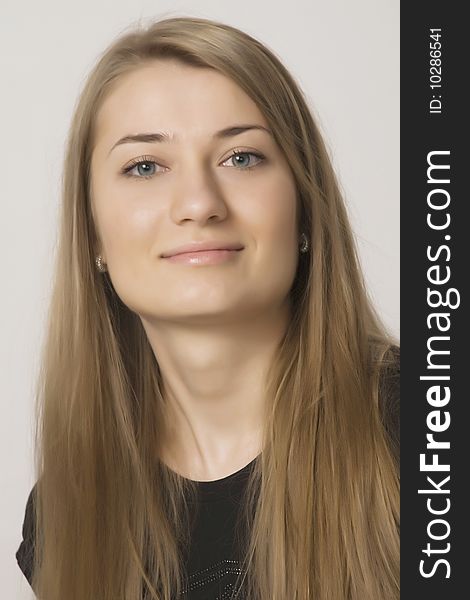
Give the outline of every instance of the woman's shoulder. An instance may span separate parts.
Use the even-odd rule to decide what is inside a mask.
[[[36,499],[36,494],[37,482],[31,490],[28,497],[26,505],[22,530],[22,541],[15,555],[18,565],[32,587],[32,580],[34,557],[35,529],[36,525],[35,517]]]

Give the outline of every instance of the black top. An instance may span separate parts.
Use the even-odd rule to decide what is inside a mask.
[[[240,563],[236,558],[237,554],[234,542],[234,532],[241,496],[250,471],[257,458],[235,473],[218,480],[206,482],[197,482],[199,497],[196,517],[191,536],[192,541],[186,571],[188,575],[188,585],[182,597],[188,600],[224,600],[229,598],[240,570]],[[400,434],[399,411],[399,362],[393,369],[386,371],[381,381],[381,398],[390,398],[385,406],[381,401],[381,411],[385,427],[390,436],[391,446],[394,454],[399,462],[399,438]],[[28,496],[22,532],[23,540],[16,554],[18,564],[31,586],[34,530],[33,514],[35,485]],[[392,393],[383,394],[385,387]]]

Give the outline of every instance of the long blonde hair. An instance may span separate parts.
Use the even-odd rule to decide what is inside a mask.
[[[368,297],[343,199],[324,143],[300,88],[278,58],[260,42],[228,25],[204,19],[180,17],[162,20],[122,33],[100,57],[81,91],[70,128],[64,165],[59,239],[56,256],[55,276],[37,396],[36,467],[37,475],[35,591],[41,600],[138,600],[142,597],[169,600],[183,590],[185,582],[182,553],[187,544],[195,486],[169,470],[155,458],[155,445],[161,435],[164,416],[160,370],[138,316],[118,298],[108,274],[99,274],[94,263],[98,239],[90,204],[90,160],[94,142],[96,113],[121,76],[155,59],[173,58],[198,68],[212,68],[235,81],[260,108],[292,170],[298,190],[299,230],[307,233],[312,251],[301,256],[291,293],[291,322],[277,350],[266,382],[267,402],[263,450],[250,475],[241,514],[239,537],[247,597],[251,600],[390,600],[399,598],[399,493],[398,464],[379,409],[379,378],[395,341],[386,331]]]

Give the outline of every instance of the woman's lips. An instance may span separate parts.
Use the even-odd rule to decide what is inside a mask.
[[[217,250],[205,250],[182,253],[166,257],[165,260],[170,262],[187,264],[192,265],[203,265],[218,264],[234,258],[241,250],[233,250],[219,249]]]

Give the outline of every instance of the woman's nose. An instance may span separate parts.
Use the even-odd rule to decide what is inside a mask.
[[[203,223],[216,216],[218,221],[226,217],[228,210],[223,191],[212,167],[206,164],[199,158],[185,161],[178,170],[171,203],[171,217],[177,223],[188,219]]]

